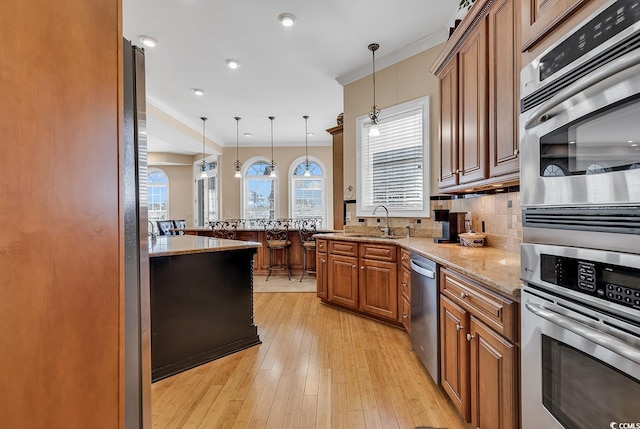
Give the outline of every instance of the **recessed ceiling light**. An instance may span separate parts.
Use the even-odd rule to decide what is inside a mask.
[[[312,132],[308,132],[307,134],[308,136],[312,136],[315,134]]]
[[[638,147],[638,144],[637,143],[633,143],[629,146],[634,147]]]
[[[159,44],[158,43],[157,39],[154,38],[149,36],[143,35],[139,37],[139,39],[146,47],[150,47],[151,48],[155,47]]]
[[[200,96],[204,95],[204,90],[197,88],[192,88],[191,90],[195,96]]]
[[[236,69],[240,67],[240,63],[238,60],[232,59],[227,59],[225,62],[227,63],[228,67],[232,69]]]
[[[278,16],[278,19],[283,26],[285,27],[289,27],[293,26],[296,20],[296,19],[295,15],[288,13],[283,13]]]
[[[245,137],[251,137],[252,135],[252,133],[246,132],[243,134]]]

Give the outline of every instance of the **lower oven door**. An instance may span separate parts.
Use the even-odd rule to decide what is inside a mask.
[[[640,427],[640,325],[636,320],[627,320],[590,309],[575,303],[568,297],[560,298],[533,287],[525,286],[522,290],[522,324],[522,429],[578,428],[582,429],[623,428],[619,423],[633,423],[633,428]]]

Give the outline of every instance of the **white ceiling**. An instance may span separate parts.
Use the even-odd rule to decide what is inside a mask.
[[[150,102],[200,133],[202,128],[201,116],[207,116],[206,136],[222,146],[236,146],[236,116],[240,116],[240,146],[270,145],[270,116],[275,116],[273,137],[275,146],[304,144],[304,115],[309,115],[309,145],[328,143],[331,137],[324,131],[336,125],[336,117],[343,109],[343,91],[342,85],[371,73],[371,53],[366,47],[374,41],[381,47],[376,53],[376,70],[380,69],[443,41],[449,24],[457,11],[458,0],[306,0],[123,0],[124,36],[140,46],[139,35],[148,35],[160,41],[158,47],[145,49],[147,98]],[[201,153],[201,142],[169,131],[152,117],[148,124],[149,150],[187,154]],[[285,29],[276,18],[283,12],[293,13],[298,18],[294,26]],[[224,61],[231,58],[241,61],[240,69],[230,70]],[[202,88],[206,95],[197,98],[190,88]],[[246,131],[254,134],[249,138],[242,136]]]

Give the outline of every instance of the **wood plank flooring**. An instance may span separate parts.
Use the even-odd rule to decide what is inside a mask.
[[[407,334],[398,329],[320,304],[319,299],[313,293],[255,293],[255,319],[263,344],[217,360],[152,384],[153,427],[173,429],[184,428],[395,428],[403,429],[424,426],[455,429],[467,428],[439,387],[434,384],[413,352]]]

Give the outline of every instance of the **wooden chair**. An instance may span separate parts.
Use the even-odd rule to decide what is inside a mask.
[[[303,261],[302,275],[300,281],[301,283],[305,274],[308,273],[314,275],[316,274],[315,259],[316,245],[316,241],[314,237],[317,231],[316,226],[318,222],[314,219],[298,220],[299,228],[299,233],[302,246]],[[309,261],[314,261],[313,265],[310,268]]]
[[[269,251],[269,257],[268,272],[266,280],[267,282],[272,271],[277,270],[287,270],[289,280],[291,280],[291,272],[289,260],[289,249],[291,245],[291,241],[288,240],[288,223],[277,220],[275,221],[270,221],[265,224],[265,235],[266,247]],[[280,262],[277,262],[277,253],[280,252],[281,254]]]
[[[212,237],[224,239],[228,239],[235,240],[236,238],[237,225],[235,223],[231,223],[227,221],[217,221],[211,223],[212,229]]]

